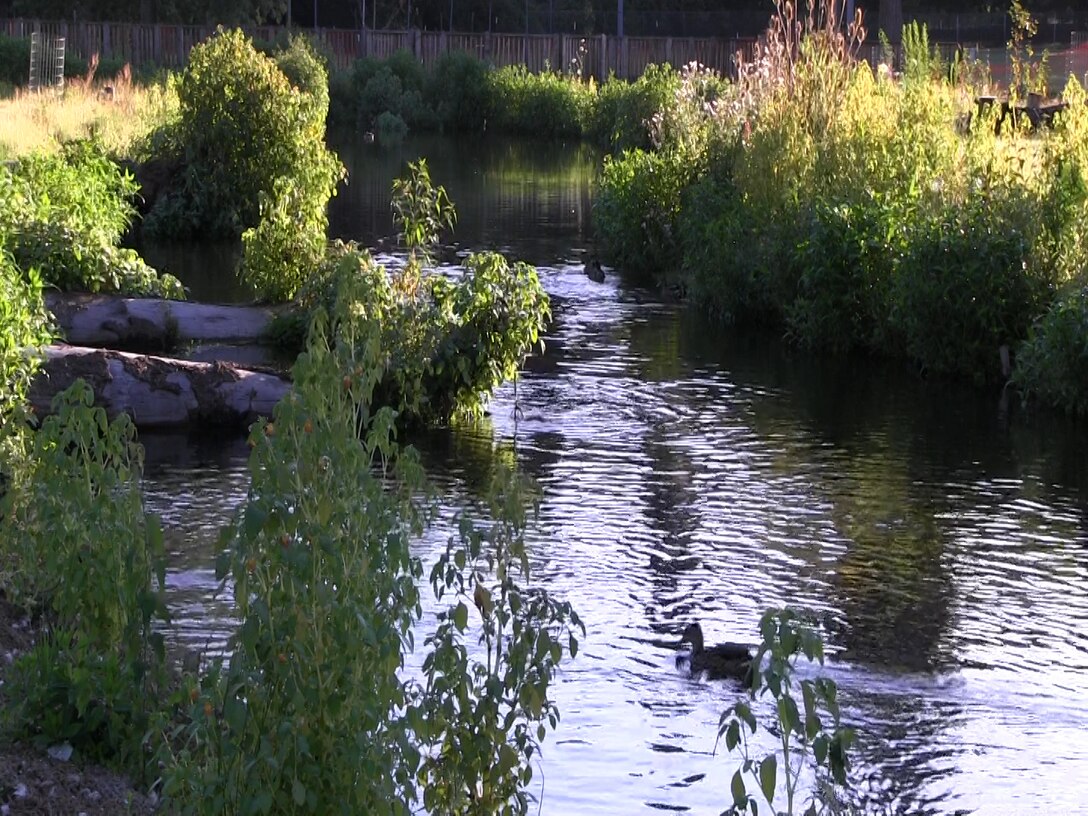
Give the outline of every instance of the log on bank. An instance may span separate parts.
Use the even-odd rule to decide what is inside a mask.
[[[184,343],[259,343],[278,311],[271,307],[209,304],[148,298],[132,298],[104,295],[73,293],[47,293],[46,305],[52,311],[67,342],[76,345],[116,348],[169,349]]]
[[[46,359],[31,388],[30,399],[36,414],[48,414],[54,396],[81,377],[93,388],[96,404],[102,406],[110,417],[127,413],[140,428],[178,428],[217,425],[245,426],[262,416],[271,416],[273,407],[291,388],[290,380],[273,373],[246,369],[223,362],[208,363],[76,346],[53,345],[46,350]]]

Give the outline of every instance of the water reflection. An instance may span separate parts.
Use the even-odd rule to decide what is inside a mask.
[[[413,136],[393,148],[364,143],[355,134],[331,134],[330,142],[348,169],[348,181],[341,188],[330,210],[330,237],[358,240],[368,246],[394,246],[395,234],[389,202],[393,179],[405,172],[407,162],[426,157],[433,182],[446,188],[457,210],[453,247],[474,250],[495,249],[539,266],[561,262],[573,245],[587,244],[591,230],[591,183],[596,170],[597,155],[588,145],[523,142],[492,138],[464,137],[455,140],[431,134]]]
[[[445,522],[419,542],[420,557],[431,559],[447,544],[453,512],[483,496],[499,456],[514,458],[541,483],[542,509],[529,543],[537,578],[574,603],[590,630],[579,659],[563,671],[557,689],[564,723],[543,751],[543,813],[623,814],[653,810],[717,813],[726,805],[733,760],[712,754],[719,715],[741,692],[733,686],[690,678],[675,670],[673,645],[683,624],[698,617],[712,640],[751,640],[763,608],[787,603],[803,607],[822,625],[829,644],[828,672],[840,685],[846,715],[859,732],[853,803],[865,813],[1076,812],[1088,792],[1079,774],[1088,761],[1088,628],[1088,440],[1082,428],[1050,415],[1023,412],[1015,401],[920,377],[908,368],[861,359],[832,361],[789,351],[772,338],[717,332],[677,307],[611,277],[601,286],[587,280],[574,260],[589,241],[580,207],[595,158],[577,154],[518,153],[497,145],[422,142],[389,154],[367,147],[352,156],[354,178],[368,180],[343,192],[333,210],[334,229],[361,238],[389,236],[388,180],[410,154],[426,149],[436,182],[446,184],[463,214],[456,233],[463,246],[510,246],[536,262],[555,309],[545,353],[531,360],[518,386],[502,389],[485,424],[430,432],[415,439],[445,504]],[[167,517],[176,566],[171,575],[188,638],[221,624],[228,611],[209,598],[216,529],[245,493],[245,450],[218,442],[166,444],[184,456],[148,466],[152,502]]]

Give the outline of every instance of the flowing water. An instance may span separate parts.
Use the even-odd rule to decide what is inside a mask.
[[[1024,414],[1014,399],[921,379],[901,364],[821,359],[792,352],[771,338],[728,335],[612,274],[599,285],[583,276],[579,257],[590,246],[589,205],[596,158],[577,146],[431,139],[388,152],[369,144],[344,151],[353,179],[333,204],[331,232],[390,251],[389,183],[406,159],[427,155],[435,182],[446,185],[460,212],[452,253],[495,247],[536,264],[554,305],[546,353],[530,360],[520,385],[497,394],[489,421],[475,431],[433,432],[417,441],[451,512],[482,492],[498,446],[540,482],[544,502],[530,541],[537,578],[579,610],[589,630],[578,658],[562,671],[555,690],[564,719],[547,741],[534,783],[543,814],[719,813],[727,804],[734,758],[714,750],[719,715],[741,694],[734,684],[693,679],[674,667],[674,644],[687,621],[700,620],[710,640],[751,640],[763,608],[787,604],[803,607],[819,620],[830,654],[825,670],[839,685],[845,717],[859,732],[853,776],[855,805],[864,813],[1088,814],[1088,430],[1050,415]],[[220,643],[229,625],[231,604],[213,593],[217,530],[246,494],[246,447],[242,439],[147,436],[149,499],[169,530],[171,596],[183,641]],[[444,547],[448,524],[418,543],[425,561]]]

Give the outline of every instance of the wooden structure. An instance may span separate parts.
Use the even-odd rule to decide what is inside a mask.
[[[564,34],[536,35],[497,33],[466,33],[411,30],[385,31],[322,28],[308,32],[326,48],[336,68],[344,68],[360,57],[386,58],[401,50],[409,51],[428,67],[446,52],[467,52],[497,67],[521,63],[532,71],[559,70],[603,80],[611,74],[628,79],[638,78],[648,65],[668,63],[678,68],[694,61],[727,75],[733,75],[736,55],[751,56],[756,38],[703,38],[580,36]],[[0,19],[0,33],[23,39],[36,32],[55,37],[65,37],[70,52],[87,60],[94,52],[103,58],[119,58],[134,65],[153,64],[169,67],[184,66],[191,48],[215,32],[212,26]],[[271,41],[289,32],[284,27],[249,27],[246,32],[257,39]]]

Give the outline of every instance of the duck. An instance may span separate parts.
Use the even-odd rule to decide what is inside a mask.
[[[690,643],[692,652],[679,655],[676,660],[678,666],[688,663],[693,674],[706,674],[712,679],[735,679],[749,683],[752,677],[753,663],[752,649],[749,645],[729,642],[705,647],[703,632],[700,624],[696,622],[688,625],[682,634],[680,645]]]
[[[584,270],[587,277],[592,281],[596,283],[603,283],[605,279],[605,274],[599,261],[596,256],[588,255],[585,262]]]

